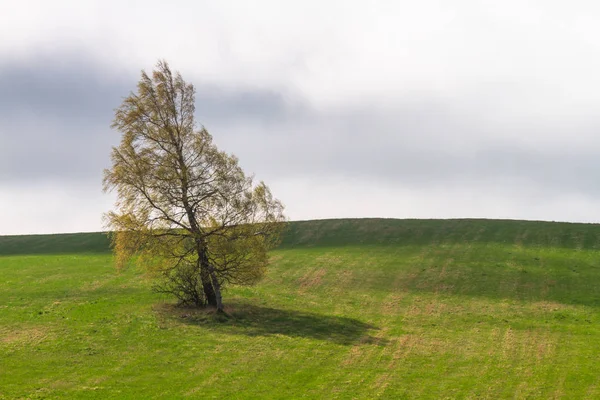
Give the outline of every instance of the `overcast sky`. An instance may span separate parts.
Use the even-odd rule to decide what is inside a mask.
[[[109,128],[114,110],[135,86],[142,68],[151,72],[158,59],[165,59],[197,88],[197,119],[208,129],[221,149],[236,154],[246,171],[265,181],[284,203],[290,219],[354,217],[435,218],[500,218],[600,222],[600,3],[593,1],[456,0],[452,1],[169,1],[0,1],[0,234],[101,231],[101,215],[112,208],[113,195],[101,193],[102,170],[109,166],[110,148],[119,142],[119,134]]]

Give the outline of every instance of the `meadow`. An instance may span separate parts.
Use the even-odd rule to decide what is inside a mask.
[[[173,299],[151,292],[151,280],[133,265],[120,273],[114,269],[106,235],[99,233],[0,237],[0,399],[171,399],[184,398],[222,399],[293,398],[320,399],[496,399],[501,398],[580,399],[600,397],[600,225],[498,220],[419,220],[361,219],[292,222],[280,247],[271,253],[272,263],[264,280],[254,287],[229,287],[224,296],[228,318],[205,311],[175,307]]]

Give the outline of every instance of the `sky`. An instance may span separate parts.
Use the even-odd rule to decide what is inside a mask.
[[[114,194],[102,192],[102,172],[110,166],[110,150],[121,138],[110,126],[116,108],[135,87],[142,69],[150,72],[161,58],[196,86],[196,118],[213,136],[218,148],[237,155],[244,170],[267,183],[274,195],[284,203],[290,220],[356,217],[420,218],[499,218],[600,223],[600,3],[593,1],[454,0],[386,1],[150,1],[0,1],[0,234],[102,231],[102,214],[113,208]]]

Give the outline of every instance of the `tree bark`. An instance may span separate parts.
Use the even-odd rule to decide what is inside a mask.
[[[208,306],[218,307],[217,297],[216,293],[211,277],[210,272],[210,268],[207,255],[203,245],[200,241],[197,244],[198,259],[199,267],[199,271],[204,293]]]
[[[215,291],[213,287],[209,273],[206,269],[201,267],[200,273],[203,289],[207,304],[211,306],[217,307],[217,299]]]
[[[220,313],[224,313],[223,303],[222,302],[221,288],[216,274],[213,266],[209,266],[210,270],[210,276],[211,276],[216,300],[216,304],[217,312]]]
[[[221,288],[214,266],[210,264],[206,250],[206,247],[203,241],[199,240],[197,242],[197,247],[199,258],[200,270],[201,278],[204,290],[208,305],[216,307],[218,313],[222,313],[224,312],[222,300]]]

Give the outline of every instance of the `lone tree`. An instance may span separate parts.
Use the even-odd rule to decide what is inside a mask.
[[[112,149],[112,167],[104,171],[104,190],[117,192],[116,210],[104,215],[111,232],[117,267],[121,267],[133,257],[147,268],[163,278],[155,286],[157,290],[175,295],[184,304],[216,307],[218,312],[223,312],[222,291],[227,284],[252,284],[262,277],[268,262],[267,251],[277,244],[285,219],[281,202],[273,198],[269,189],[263,182],[256,184],[242,171],[235,156],[219,151],[204,127],[198,127],[194,118],[195,89],[177,73],[173,74],[166,61],[160,61],[150,77],[143,71],[135,93],[131,93],[116,110],[112,127],[122,133],[120,145]]]

